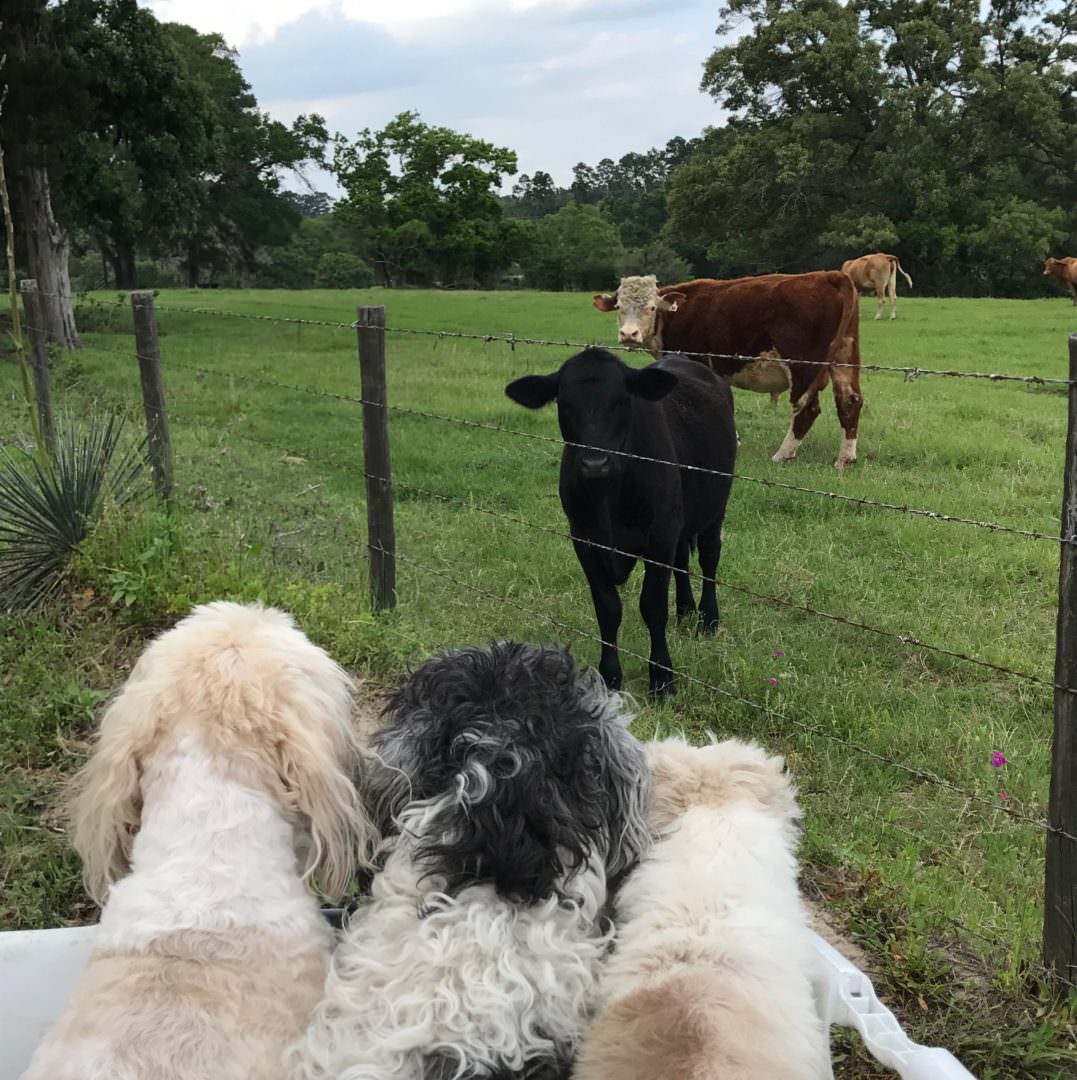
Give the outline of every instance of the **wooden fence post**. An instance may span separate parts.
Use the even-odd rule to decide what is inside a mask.
[[[385,306],[358,306],[357,311],[357,326],[363,417],[363,444],[366,487],[371,600],[373,611],[392,609],[396,603],[395,574],[395,535],[387,402],[385,354]]]
[[[131,291],[134,327],[148,437],[147,445],[156,493],[161,499],[169,499],[172,489],[172,451],[166,410],[158,335],[152,290]]]
[[[1077,842],[1054,831],[1046,833],[1046,848],[1043,947],[1045,965],[1058,978],[1061,991],[1077,981]],[[1057,688],[1054,695],[1054,728],[1048,818],[1049,826],[1077,837],[1077,695]],[[1077,688],[1077,543],[1061,543],[1056,645],[1055,686]],[[1077,334],[1069,336],[1069,406],[1060,536],[1064,538],[1077,538]]]
[[[50,374],[48,359],[48,337],[45,325],[46,314],[38,288],[36,279],[22,279],[19,285],[26,313],[26,330],[30,348],[31,369],[38,420],[45,451],[50,457],[54,455],[56,447],[55,426],[51,398]]]

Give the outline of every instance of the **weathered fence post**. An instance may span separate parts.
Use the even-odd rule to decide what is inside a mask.
[[[1053,830],[1046,835],[1046,855],[1043,942],[1044,962],[1059,980],[1060,989],[1077,982],[1077,842]],[[1051,827],[1077,837],[1077,694],[1056,688],[1054,696],[1054,727],[1048,821]],[[1061,543],[1056,645],[1055,686],[1077,688],[1077,543]],[[1077,334],[1069,336],[1069,402],[1061,525],[1062,538],[1077,538]]]
[[[55,453],[56,443],[55,426],[52,408],[50,378],[48,358],[48,337],[45,325],[45,314],[36,279],[22,279],[19,285],[26,313],[26,329],[30,347],[31,369],[38,420],[45,450],[51,456]]]
[[[157,325],[152,290],[139,290],[131,292],[134,327],[148,437],[147,445],[156,493],[161,499],[169,499],[172,489],[172,451],[166,410]]]
[[[363,443],[366,486],[371,599],[374,611],[394,608],[396,603],[395,574],[395,536],[387,403],[385,351],[385,306],[358,306],[357,311],[357,328],[363,414]]]

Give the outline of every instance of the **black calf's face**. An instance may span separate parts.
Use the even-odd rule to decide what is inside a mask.
[[[556,398],[560,430],[566,443],[577,444],[566,448],[566,462],[575,478],[590,482],[609,479],[624,467],[622,453],[628,449],[633,397],[656,401],[668,394],[676,384],[676,375],[658,368],[633,369],[606,350],[591,348],[569,359],[557,372],[541,376],[526,376],[509,384],[505,392],[511,399],[528,408],[539,408]]]

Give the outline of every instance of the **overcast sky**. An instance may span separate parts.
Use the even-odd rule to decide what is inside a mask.
[[[693,136],[722,118],[716,103],[698,90],[703,61],[716,44],[717,3],[698,0],[258,0],[144,0],[162,20],[185,22],[204,32],[217,31],[239,50],[241,67],[263,108],[286,123],[302,112],[321,112],[330,128],[352,136],[364,127],[378,128],[402,110],[416,109],[427,123],[453,127],[516,150],[521,172],[548,171],[562,184],[570,183],[572,165],[662,145],[674,135]]]

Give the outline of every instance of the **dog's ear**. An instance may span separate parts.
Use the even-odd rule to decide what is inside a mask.
[[[647,816],[653,795],[652,776],[643,748],[627,728],[628,718],[622,714],[620,697],[611,694],[605,705],[606,719],[600,726],[603,769],[601,780],[607,805],[609,839],[606,860],[607,877],[612,891],[635,865],[648,848],[650,841]],[[595,689],[595,693],[603,694],[605,689]]]
[[[356,869],[369,867],[376,833],[356,789],[364,783],[362,762],[352,720],[352,683],[346,673],[334,664],[333,676],[324,678],[319,686],[289,697],[279,708],[277,719],[279,726],[273,761],[290,807],[299,812],[308,824],[311,842],[303,872],[304,878],[312,878],[326,897],[332,900],[341,897]]]
[[[132,845],[140,823],[142,805],[141,759],[151,746],[157,727],[155,697],[137,677],[137,671],[108,707],[103,717],[95,749],[90,759],[76,776],[72,785],[70,808],[74,845],[82,861],[84,882],[88,893],[102,907],[111,885],[129,871]]]
[[[768,755],[762,748],[754,747],[758,756],[751,760],[736,764],[733,774],[735,783],[751,793],[759,802],[763,809],[791,825],[798,821],[800,817],[795,788],[785,766],[784,758],[780,755]]]

